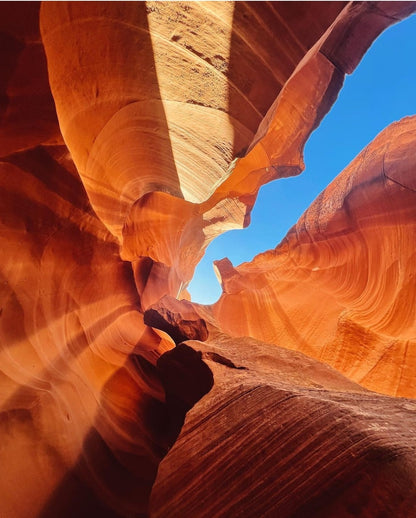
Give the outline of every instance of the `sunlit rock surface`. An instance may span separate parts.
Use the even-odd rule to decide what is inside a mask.
[[[153,491],[151,513],[157,516],[276,516],[378,516],[384,512],[408,518],[415,509],[414,402],[369,392],[355,382],[391,395],[414,397],[414,194],[414,118],[405,119],[377,138],[314,204],[278,248],[235,270],[227,260],[216,264],[226,293],[214,308],[190,304],[186,287],[209,241],[226,230],[246,225],[261,184],[303,171],[302,146],[335,100],[346,73],[351,73],[372,41],[385,28],[416,10],[413,2],[358,3],[260,2],[65,2],[0,3],[0,185],[0,406],[0,517],[148,517],[149,499],[160,461],[167,455]]]
[[[313,63],[302,68],[293,81],[304,83],[308,90],[294,93],[292,87],[283,88],[295,68],[343,7],[342,3],[329,4],[325,10],[314,4],[299,6],[300,10],[288,4],[212,3],[104,3],[86,3],[44,3],[41,10],[41,31],[48,61],[48,71],[62,131],[96,214],[121,244],[121,257],[132,262],[134,270],[142,270],[142,257],[149,257],[154,261],[143,289],[137,282],[144,306],[154,303],[165,293],[176,296],[191,278],[195,267],[209,241],[224,230],[245,225],[260,184],[279,176],[299,172],[299,148],[317,120],[316,99],[326,96],[320,109],[322,116],[341,85],[343,76],[320,52],[318,59],[323,62],[324,70],[312,78],[310,69],[320,65]],[[256,145],[241,168],[233,159],[245,153],[266,113],[262,129],[275,119],[268,110],[281,90],[287,92],[278,106],[280,127],[291,111],[295,118],[283,133],[273,128],[272,136],[278,140],[298,134],[295,155],[290,147],[282,161],[283,173],[270,170],[267,144]],[[311,108],[306,120],[302,108],[294,108],[295,96]],[[103,43],[91,47],[90,40]]]
[[[352,379],[371,389],[394,395],[416,397],[416,325],[415,310],[416,298],[416,181],[416,154],[414,148],[416,136],[416,117],[409,117],[388,127],[325,189],[277,247],[234,269],[226,260],[216,264],[221,276],[224,293],[212,310],[221,328],[232,335],[250,336],[298,350],[329,364]]]

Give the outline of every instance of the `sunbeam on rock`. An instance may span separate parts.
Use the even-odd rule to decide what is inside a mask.
[[[0,161],[2,194],[0,200],[0,518],[137,518],[382,517],[416,517],[416,380],[415,151],[416,117],[408,117],[388,127],[325,189],[278,246],[235,268],[226,258],[214,266],[224,294],[214,306],[192,303],[187,287],[209,243],[227,230],[246,227],[260,187],[273,180],[303,173],[303,146],[336,100],[346,74],[351,74],[375,38],[387,27],[414,13],[416,2],[4,2],[0,4]]]

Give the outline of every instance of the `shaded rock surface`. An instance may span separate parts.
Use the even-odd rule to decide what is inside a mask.
[[[183,300],[179,301],[169,296],[165,296],[156,304],[148,308],[144,314],[144,322],[148,325],[161,330],[165,332],[178,344],[186,340],[198,340],[203,341],[208,338],[208,330],[205,322],[197,313],[190,302]]]
[[[7,518],[144,517],[149,515],[149,497],[161,459],[171,450],[154,489],[152,513],[164,516],[173,501],[182,518],[233,511],[249,513],[252,498],[258,515],[267,515],[266,505],[282,513],[317,513],[326,501],[326,513],[376,515],[383,506],[399,518],[412,516],[414,485],[414,403],[373,394],[304,354],[251,340],[228,338],[222,333],[254,335],[323,359],[355,380],[392,394],[411,395],[413,362],[414,242],[413,118],[402,122],[368,147],[368,155],[358,158],[368,182],[353,168],[331,187],[289,235],[285,246],[292,252],[286,271],[291,287],[302,289],[297,300],[286,298],[284,311],[291,315],[280,329],[279,297],[291,291],[275,282],[276,252],[237,270],[224,261],[217,265],[226,292],[217,307],[202,307],[162,297],[187,298],[186,286],[209,241],[224,231],[246,225],[261,184],[303,171],[302,148],[336,98],[346,73],[351,73],[372,41],[383,29],[414,11],[414,2],[235,2],[4,2],[0,4],[0,398],[0,515]],[[317,312],[314,296],[324,292],[327,311],[314,320],[310,306]],[[184,432],[193,440],[175,442],[188,412]],[[375,274],[366,283],[360,257]],[[176,341],[207,336],[210,344]],[[304,349],[293,339],[293,330],[306,340]],[[180,496],[186,487],[189,491],[178,504],[172,489]],[[313,333],[323,333],[320,346]]]
[[[350,381],[334,370],[301,354],[246,338],[228,338],[217,334],[215,339],[206,343],[188,342],[189,346],[201,351],[214,375],[213,389],[188,414],[178,440],[160,465],[151,498],[151,517],[173,518],[185,516],[210,517],[244,516],[248,518],[263,517],[350,517],[413,516],[416,506],[415,456],[416,404],[414,400],[388,397],[367,391]],[[245,365],[246,370],[234,370],[207,358],[207,352],[221,353]]]

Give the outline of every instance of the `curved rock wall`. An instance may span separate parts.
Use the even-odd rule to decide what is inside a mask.
[[[416,381],[413,374],[416,366],[416,323],[414,312],[416,288],[415,253],[414,245],[416,234],[416,193],[415,184],[416,156],[413,149],[416,135],[416,117],[409,117],[392,125],[380,134],[321,194],[277,247],[234,269],[227,261],[218,262],[216,266],[222,278],[224,293],[212,309],[220,327],[230,334],[240,336],[248,335],[300,351],[329,364],[352,379],[371,389],[394,395],[416,397]]]
[[[387,515],[407,517],[413,514],[416,504],[414,431],[416,424],[416,401],[378,395],[364,390],[330,368],[301,354],[248,338],[232,339],[217,334],[213,340],[205,343],[187,342],[202,352],[203,358],[214,374],[214,388],[189,413],[178,440],[160,465],[151,498],[151,517],[197,516],[201,518],[239,516],[247,518],[280,516],[301,518],[307,516],[323,518],[359,516],[365,518]]]
[[[0,515],[9,518],[95,516],[110,517],[149,516],[149,497],[161,459],[170,451],[154,490],[151,513],[160,516],[212,516],[231,511],[247,513],[256,492],[255,516],[277,511],[282,516],[320,515],[346,515],[363,510],[363,516],[374,516],[383,507],[407,518],[414,507],[414,403],[371,394],[330,368],[299,353],[247,339],[226,338],[216,327],[232,335],[251,334],[321,359],[369,387],[399,395],[412,395],[413,284],[413,119],[404,120],[378,138],[311,208],[279,248],[236,270],[224,261],[218,265],[226,292],[216,307],[201,307],[165,297],[186,297],[186,286],[209,241],[227,229],[246,225],[260,185],[273,179],[302,172],[302,146],[336,98],[345,74],[351,72],[378,33],[416,9],[413,2],[360,3],[260,2],[48,2],[43,4],[4,2],[0,7],[0,162],[2,195],[0,199],[0,464]],[[305,431],[297,443],[279,441],[292,418]],[[283,443],[286,456],[280,471],[265,472],[264,458],[279,459]],[[293,464],[293,480],[300,480],[304,493],[285,478],[284,462]],[[213,502],[198,506],[211,487],[222,488]],[[319,472],[318,488],[306,474],[304,464]],[[262,478],[261,484],[247,490],[249,477]],[[238,448],[245,436],[257,439],[247,448]],[[353,501],[349,508],[341,492],[347,487]],[[354,483],[350,455],[361,478]],[[178,504],[179,489],[193,493]],[[203,478],[215,470],[217,474],[205,488]],[[329,442],[318,429],[322,424],[332,435]],[[231,479],[237,489],[232,495],[226,491]],[[210,336],[208,346],[192,339]],[[259,451],[272,434],[269,451]],[[377,474],[372,490],[365,480]],[[346,445],[357,438],[359,445],[348,449]],[[192,461],[189,443],[199,458]],[[369,277],[362,265],[376,273]]]
[[[0,59],[1,67],[0,90],[0,156],[5,156],[9,154],[31,148],[41,143],[62,144],[62,137],[59,129],[55,107],[48,81],[46,58],[39,30],[39,16],[40,2],[28,2],[23,4],[18,2],[4,2],[1,7],[0,30]]]
[[[231,185],[218,188],[233,171],[232,160],[248,148],[263,117],[300,60],[327,28],[344,5],[335,3],[323,10],[314,5],[302,6],[302,16],[295,16],[297,9],[286,4],[258,4],[255,9],[250,3],[127,3],[85,4],[43,3],[41,14],[42,38],[48,59],[48,72],[63,135],[97,215],[122,245],[122,257],[141,270],[142,257],[150,257],[156,264],[148,281],[149,293],[143,297],[147,304],[155,302],[161,291],[176,296],[191,279],[194,269],[210,239],[229,228],[244,225],[255,198],[247,185],[239,187],[242,181],[255,183],[255,193],[263,182],[275,176],[258,172],[265,159],[263,148],[254,154],[256,164],[251,157],[241,173],[235,171]],[[324,81],[331,81],[332,67]],[[92,39],[98,43],[92,47],[87,43]],[[300,30],[310,21],[308,31]]]

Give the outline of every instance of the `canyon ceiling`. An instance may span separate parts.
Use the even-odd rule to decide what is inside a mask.
[[[210,307],[190,302],[186,288],[208,244],[224,231],[247,226],[260,187],[270,181],[303,173],[303,145],[335,102],[346,75],[352,73],[369,46],[383,30],[416,11],[416,2],[1,2],[0,7],[0,227],[0,518],[143,517],[177,518],[340,517],[416,517],[416,115],[399,120],[382,131],[320,195],[278,246],[235,268],[226,258],[214,264],[224,294]]]

